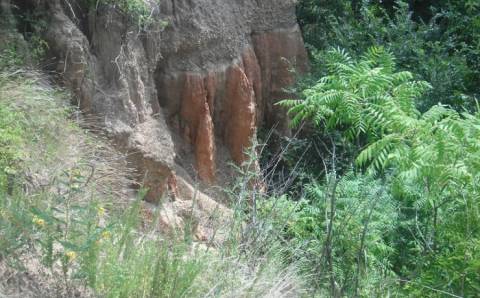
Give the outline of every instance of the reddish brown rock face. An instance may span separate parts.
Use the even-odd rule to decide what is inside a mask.
[[[274,105],[279,100],[293,96],[284,90],[295,82],[296,75],[307,71],[307,57],[298,27],[292,29],[252,35],[253,46],[245,47],[237,62],[233,60],[230,66],[197,73],[186,72],[161,78],[160,84],[165,90],[160,97],[160,101],[172,119],[171,122],[187,142],[191,145],[199,178],[205,182],[211,183],[215,181],[216,155],[215,144],[219,143],[227,147],[233,161],[239,165],[246,159],[245,152],[250,148],[258,125],[275,126],[284,134],[289,135],[287,112]],[[216,143],[215,136],[222,137]]]
[[[258,62],[257,57],[253,48],[249,47],[244,52],[242,55],[242,59],[245,73],[249,81],[253,87],[255,98],[256,103],[257,125],[261,125],[263,121],[263,108],[264,104],[263,100],[262,83],[262,76],[260,66]]]
[[[275,105],[278,100],[291,97],[284,89],[295,81],[294,68],[298,74],[307,70],[307,57],[295,15],[295,1],[289,0],[201,0],[145,1],[151,8],[153,23],[147,32],[140,34],[136,26],[125,21],[125,15],[113,5],[106,5],[95,11],[81,11],[81,6],[67,7],[60,1],[35,0],[29,2],[45,16],[49,16],[49,27],[45,35],[52,57],[58,57],[57,67],[67,85],[74,94],[81,109],[94,115],[122,150],[129,153],[131,165],[138,170],[137,182],[149,189],[146,199],[155,203],[170,192],[177,198],[176,177],[185,177],[191,184],[196,172],[206,184],[228,182],[229,159],[241,164],[246,158],[244,152],[251,144],[258,126],[275,127],[283,134],[288,134],[288,118],[284,110]],[[86,17],[95,15],[95,23]],[[216,171],[223,174],[215,178]]]
[[[213,122],[212,120],[208,103],[204,101],[204,104],[200,111],[200,120],[197,129],[195,147],[195,155],[198,174],[201,180],[211,184],[215,179],[215,140]]]
[[[201,180],[210,183],[215,180],[216,157],[215,152],[215,135],[223,136],[221,143],[226,145],[233,160],[240,165],[245,159],[244,151],[251,147],[251,140],[255,135],[257,118],[257,107],[262,105],[262,81],[260,68],[255,53],[252,48],[247,48],[242,55],[241,62],[234,62],[225,70],[215,70],[202,74],[185,73],[175,76],[176,81],[169,76],[163,86],[170,86],[168,94],[170,102],[180,101],[180,113],[169,112],[173,117],[172,123],[176,123],[175,116],[179,114],[179,125],[180,133],[183,137],[192,147],[196,162],[197,171]],[[220,112],[215,115],[214,110],[219,107]],[[180,99],[176,98],[175,94],[182,94]],[[173,90],[179,87],[183,90]]]
[[[248,79],[241,67],[236,65],[230,68],[227,73],[227,90],[226,94],[227,98],[225,141],[229,149],[233,159],[237,164],[241,164],[245,159],[245,152],[251,145],[251,140],[255,135],[256,125],[255,123],[256,117],[255,94],[253,89],[253,85]]]
[[[239,165],[245,160],[245,152],[251,144],[258,126],[275,127],[283,134],[288,135],[288,118],[284,110],[274,104],[279,100],[293,96],[284,90],[295,82],[295,72],[303,73],[307,67],[307,58],[300,31],[296,23],[294,2],[290,0],[235,1],[179,0],[174,2],[162,1],[151,10],[159,13],[153,17],[170,22],[166,28],[155,28],[141,42],[136,34],[130,33],[126,36],[121,32],[134,32],[114,8],[97,16],[95,27],[87,28],[91,35],[88,39],[59,3],[49,6],[54,20],[47,36],[54,55],[62,58],[58,64],[65,73],[66,80],[79,99],[82,109],[102,116],[108,131],[127,145],[127,150],[143,149],[143,161],[135,163],[141,173],[147,173],[153,177],[138,177],[151,188],[149,196],[156,198],[166,189],[165,182],[178,164],[192,179],[191,165],[194,165],[200,179],[208,183],[214,183],[216,169],[226,169],[228,154]],[[157,120],[159,126],[154,135],[149,131],[150,127],[144,123]],[[162,170],[148,168],[152,161],[164,165]]]
[[[196,141],[197,129],[202,118],[201,111],[204,107],[204,105],[207,101],[207,92],[204,85],[204,80],[202,76],[191,74],[185,74],[185,82],[183,88],[183,95],[181,100],[180,123],[184,136],[191,144],[195,144]]]
[[[213,183],[215,176],[215,144],[213,123],[210,108],[213,107],[215,81],[213,77],[204,78],[200,75],[186,74],[181,103],[180,122],[180,126],[183,131],[183,136],[190,144],[194,146],[196,165],[199,177],[203,182]]]
[[[53,26],[47,35],[55,55],[63,58],[59,63],[83,110],[105,117],[105,125],[112,135],[121,137],[129,150],[137,150],[140,143],[147,163],[137,161],[139,172],[152,174],[152,178],[139,176],[150,189],[149,196],[156,198],[166,189],[165,183],[178,160],[184,161],[181,166],[189,172],[192,164],[201,180],[210,184],[214,182],[216,169],[225,169],[228,152],[233,161],[240,165],[245,159],[245,152],[251,145],[258,126],[275,127],[284,135],[289,135],[288,118],[284,110],[274,104],[279,100],[293,96],[284,90],[295,82],[296,73],[303,73],[307,68],[307,57],[300,31],[295,21],[295,4],[289,0],[235,1],[180,0],[174,2],[160,1],[157,18],[171,21],[168,27],[156,30],[140,42],[135,34],[123,36],[122,32],[133,32],[114,9],[107,14],[97,16],[95,28],[88,28],[92,35],[88,39],[58,3],[52,6]],[[155,130],[159,135],[152,135],[143,123],[157,120],[162,128]],[[165,166],[162,170],[148,168],[152,161]],[[198,10],[199,6],[211,9]],[[99,79],[95,83],[90,77]]]

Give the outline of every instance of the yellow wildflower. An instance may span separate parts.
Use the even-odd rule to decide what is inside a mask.
[[[111,237],[111,233],[108,231],[103,231],[101,235],[102,237],[102,239],[109,239]]]
[[[38,226],[43,227],[45,225],[45,221],[37,216],[34,216],[32,220],[33,223]]]
[[[69,252],[65,252],[67,253],[65,254],[68,259],[69,262],[71,262],[75,260],[77,256],[76,252],[72,251],[67,251]]]
[[[98,212],[98,216],[101,217],[105,214],[105,209],[103,207],[99,207],[97,211]]]

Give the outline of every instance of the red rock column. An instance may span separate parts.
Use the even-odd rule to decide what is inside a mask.
[[[256,112],[255,99],[253,87],[242,69],[237,64],[228,69],[227,78],[227,107],[226,111],[227,113],[225,133],[225,141],[229,149],[233,159],[237,164],[241,164],[246,158],[244,153],[251,145],[251,139],[255,136],[256,128]]]
[[[213,102],[213,97],[210,95],[212,91],[207,91],[203,77],[199,75],[186,74],[183,94],[181,102],[181,112],[180,110],[181,126],[185,139],[194,146],[196,162],[198,174],[200,179],[208,183],[213,183],[215,176],[215,152],[214,129],[208,99]]]
[[[214,129],[208,102],[205,102],[200,112],[201,115],[197,129],[195,145],[195,154],[198,174],[201,180],[208,183],[213,183],[215,179],[215,152]]]

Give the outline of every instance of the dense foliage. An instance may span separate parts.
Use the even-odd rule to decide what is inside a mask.
[[[332,286],[332,295],[353,296],[358,293],[364,296],[385,296],[398,282],[392,270],[391,259],[395,253],[392,236],[398,222],[398,206],[382,181],[376,180],[371,176],[350,172],[337,181],[333,175],[328,177],[326,183],[313,182],[305,186],[306,196],[301,200],[296,202],[285,196],[263,202],[260,207],[261,213],[265,220],[270,223],[273,230],[282,230],[280,237],[286,244],[285,256],[288,260],[299,262],[305,276],[323,295],[330,295],[328,289]]]
[[[303,1],[299,3],[297,12],[312,61],[312,74],[297,85],[298,97],[279,103],[289,110],[293,127],[300,127],[303,132],[287,140],[282,161],[288,172],[297,176],[289,194],[265,202],[261,208],[273,228],[282,231],[280,237],[287,245],[286,260],[299,260],[320,295],[336,297],[346,296],[381,297],[390,295],[421,297],[476,297],[480,291],[480,231],[479,227],[480,113],[476,98],[480,93],[480,26],[479,1]],[[282,212],[268,213],[277,204]],[[299,156],[308,162],[299,161]]]
[[[312,228],[300,221],[298,226],[303,232],[292,237],[297,241],[315,237],[319,233],[324,237],[315,248],[328,252],[330,245],[331,255],[323,251],[309,268],[323,267],[323,278],[330,278],[330,288],[332,296],[362,293],[366,296],[380,295],[368,287],[379,289],[375,272],[382,268],[397,275],[396,280],[406,284],[399,289],[411,295],[420,296],[444,293],[472,297],[478,293],[480,281],[479,260],[480,244],[478,186],[480,163],[480,113],[460,113],[449,107],[439,104],[432,107],[423,113],[417,109],[415,103],[422,100],[431,87],[427,82],[413,80],[411,72],[398,70],[393,55],[382,48],[373,47],[356,60],[342,50],[332,50],[324,55],[327,75],[303,90],[300,99],[281,101],[293,117],[293,126],[307,120],[326,135],[336,132],[337,137],[359,148],[356,158],[356,171],[364,170],[383,179],[386,192],[392,195],[391,203],[383,203],[381,214],[394,221],[380,222],[384,229],[375,232],[373,219],[359,221],[364,228],[365,238],[358,249],[358,238],[344,236],[350,233],[358,234],[342,215],[342,209],[351,204],[370,214],[367,206],[362,207],[362,198],[373,205],[381,195],[351,195],[346,203],[341,200],[344,190],[335,183],[346,179],[337,177],[336,166],[332,167],[324,185],[332,192],[326,197],[315,187],[315,200],[309,200],[307,210],[319,210],[306,217],[319,226]],[[353,275],[353,280],[360,279],[364,282],[348,283],[334,264],[339,267],[360,262],[347,255],[359,250],[358,255],[381,263],[364,263],[369,274],[365,276]],[[331,159],[333,164],[343,162],[334,155],[336,142],[332,142]],[[391,276],[382,272],[380,279],[384,285]],[[295,212],[295,216],[306,216],[303,208]],[[359,182],[370,190],[376,189],[365,182]],[[369,243],[369,237],[376,237],[380,241]],[[307,192],[311,195],[312,186],[306,186]],[[335,187],[330,187],[333,178]],[[398,207],[392,210],[389,204]],[[335,229],[336,223],[342,227]],[[358,182],[365,178],[357,177]],[[374,256],[367,257],[369,252]]]

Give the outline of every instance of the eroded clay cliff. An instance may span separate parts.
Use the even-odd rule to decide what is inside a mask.
[[[50,0],[46,1],[21,1],[24,5],[42,12],[48,21],[45,37],[49,45],[51,58],[56,62],[56,71],[73,93],[77,104],[86,114],[94,116],[121,148],[129,154],[132,164],[138,169],[138,180],[149,188],[147,200],[154,202],[169,194],[173,201],[184,199],[178,190],[179,178],[185,184],[191,184],[198,179],[207,185],[226,182],[229,174],[227,163],[231,160],[240,165],[245,159],[244,151],[250,146],[258,128],[275,126],[284,134],[289,134],[286,114],[274,104],[279,100],[291,95],[284,90],[293,83],[297,74],[307,69],[307,57],[295,16],[294,0],[171,0],[149,1],[153,22],[144,30],[140,30],[125,13],[110,5],[103,5],[93,8],[79,1]]]
[[[303,73],[308,65],[302,38],[297,25],[293,1],[213,1],[164,1],[160,7],[160,17],[170,23],[161,34],[161,54],[154,76],[157,88],[159,102],[167,123],[176,136],[183,136],[179,138],[173,137],[175,143],[183,160],[195,165],[200,179],[210,182],[220,179],[225,170],[225,163],[231,158],[239,165],[244,159],[244,151],[249,147],[258,127],[263,126],[270,127],[276,125],[283,134],[288,134],[288,123],[285,113],[273,104],[280,99],[290,96],[284,89],[293,83],[297,72]],[[211,118],[213,131],[205,129],[205,122],[209,123]],[[194,152],[193,161],[188,158],[188,152]],[[228,157],[224,156],[223,152],[229,152]],[[197,140],[201,130],[201,141]]]

